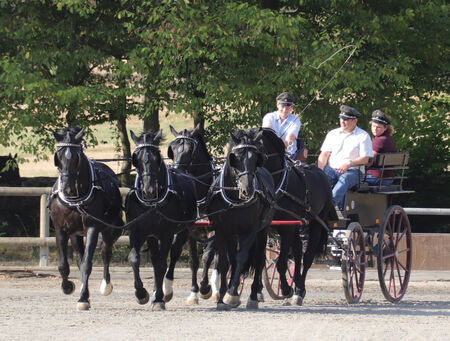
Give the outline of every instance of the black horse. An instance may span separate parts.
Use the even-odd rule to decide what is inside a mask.
[[[68,238],[77,254],[77,264],[80,269],[82,283],[80,295],[77,305],[78,310],[86,310],[90,308],[88,280],[92,270],[92,259],[97,245],[99,233],[103,234],[102,257],[104,266],[103,279],[100,290],[103,295],[109,295],[113,288],[110,280],[109,265],[112,254],[112,246],[122,232],[122,200],[119,189],[119,184],[113,171],[105,165],[94,161],[87,158],[83,151],[83,129],[76,127],[66,129],[61,133],[54,133],[57,144],[57,149],[54,155],[54,162],[59,174],[50,196],[49,203],[50,217],[55,229],[56,237],[60,258],[59,269],[62,279],[62,289],[65,294],[71,294],[75,288],[74,282],[67,280],[70,272],[67,256]],[[86,245],[82,236],[86,237]]]
[[[21,179],[19,173],[19,169],[17,159],[17,153],[13,157],[10,153],[8,156],[0,156],[0,186],[21,186]]]
[[[280,252],[277,264],[281,285],[281,293],[287,298],[293,295],[293,304],[301,305],[306,293],[305,286],[306,275],[316,255],[322,254],[326,251],[328,232],[324,225],[329,221],[338,219],[332,202],[332,192],[327,176],[317,167],[313,165],[298,165],[285,156],[285,147],[283,142],[271,129],[263,128],[263,143],[267,158],[264,166],[273,176],[277,198],[278,209],[273,220],[282,220],[305,219],[309,221],[308,232],[308,243],[304,256],[302,250],[302,241],[300,237],[298,226],[288,226],[272,227],[280,235]],[[294,281],[295,285],[295,294],[286,280],[287,261],[290,252],[295,261]],[[302,257],[303,255],[303,269],[300,273]]]
[[[262,167],[264,160],[264,155],[261,142],[262,136],[262,131],[246,130],[237,130],[231,137],[229,144],[227,157],[218,179],[211,188],[207,200],[207,210],[211,222],[215,230],[215,237],[218,256],[218,267],[221,279],[218,309],[227,309],[231,307],[236,307],[241,303],[238,291],[241,275],[246,273],[250,269],[254,269],[254,280],[251,287],[251,293],[247,303],[247,308],[258,309],[258,295],[261,283],[261,275],[265,260],[265,249],[267,238],[267,229],[271,222],[273,214],[274,190],[273,181],[269,172]],[[228,257],[231,263],[231,276],[229,286],[227,291],[227,273],[229,268]],[[236,237],[239,247],[235,254],[230,252],[235,244]]]
[[[170,252],[170,263],[164,281],[164,287],[165,301],[173,295],[173,284],[175,264],[181,253],[183,245],[188,241],[192,279],[191,293],[187,300],[188,304],[198,303],[198,296],[204,299],[217,295],[216,302],[218,299],[218,286],[216,281],[212,281],[212,288],[209,283],[208,278],[208,271],[215,254],[215,241],[213,236],[208,239],[208,229],[198,228],[193,228],[190,234],[187,230],[177,233]],[[216,177],[213,159],[209,154],[198,124],[198,126],[190,130],[184,129],[178,133],[171,125],[170,127],[171,131],[175,138],[169,145],[168,150],[168,157],[172,159],[174,167],[185,173],[190,177],[185,180],[195,182],[197,197],[197,204],[200,215],[205,214],[204,205],[208,191]],[[197,242],[206,242],[206,246],[203,253],[203,271],[200,289],[197,282],[197,274],[199,266],[198,251]],[[212,277],[218,278],[214,271]]]
[[[129,258],[134,274],[135,294],[139,304],[146,304],[149,300],[149,294],[143,286],[139,273],[141,247],[147,241],[155,277],[155,291],[152,306],[153,310],[165,310],[163,287],[163,280],[167,267],[167,258],[175,234],[188,228],[188,233],[197,214],[195,188],[192,181],[186,181],[186,176],[176,169],[169,169],[162,158],[159,146],[162,136],[162,132],[145,132],[138,137],[131,131],[131,136],[136,145],[132,158],[132,164],[137,168],[137,174],[135,182],[135,188],[131,190],[127,197],[125,208],[128,222],[133,221],[130,228],[130,251]]]

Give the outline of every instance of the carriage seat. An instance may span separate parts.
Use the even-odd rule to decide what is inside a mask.
[[[370,166],[366,168],[366,172],[370,169],[377,169],[381,171],[381,175],[380,180],[393,180],[392,184],[388,186],[379,185],[375,186],[370,186],[365,180],[366,174],[365,174],[359,185],[356,189],[356,191],[361,192],[384,193],[394,194],[396,192],[403,193],[405,192],[402,187],[404,178],[406,180],[405,172],[408,168],[409,153],[405,152],[394,152],[392,153],[378,153]],[[395,171],[395,176],[384,176],[384,171],[391,170]]]

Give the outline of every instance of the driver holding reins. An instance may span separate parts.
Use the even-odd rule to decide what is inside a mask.
[[[279,95],[276,98],[277,111],[266,114],[263,119],[262,126],[264,128],[271,128],[283,141],[286,147],[286,151],[290,158],[302,160],[306,159],[307,153],[306,147],[298,148],[297,143],[297,137],[299,133],[301,125],[301,121],[292,113],[294,108],[294,96],[288,92],[284,92]]]

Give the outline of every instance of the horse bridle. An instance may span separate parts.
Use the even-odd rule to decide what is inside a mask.
[[[73,199],[66,198],[64,194],[61,189],[61,177],[67,177],[73,173],[64,173],[60,171],[58,166],[59,177],[58,175],[56,192],[58,196],[62,201],[70,206],[75,207],[73,206],[79,207],[89,202],[93,195],[95,189],[101,189],[101,187],[95,185],[96,179],[95,172],[91,162],[88,158],[88,163],[90,171],[91,179],[91,185],[88,194],[82,198],[80,197]],[[72,156],[70,150],[71,147],[81,149],[77,153],[79,156],[79,162],[81,162],[81,154],[84,147],[84,143],[77,144],[64,142],[56,144],[57,150],[54,155],[61,149],[64,148],[68,148],[65,155],[67,159],[71,159]],[[77,167],[77,172],[72,175],[79,176],[79,167]]]
[[[235,150],[247,148],[245,149],[255,149],[257,152],[257,154],[262,154],[258,148],[256,146],[248,144],[241,144],[234,146],[231,150],[231,152],[234,152]],[[249,174],[251,173],[248,171],[238,172],[240,171],[234,170],[235,174],[238,179],[243,176]]]
[[[144,172],[141,174],[138,173],[136,177],[134,186],[136,190],[136,195],[138,199],[143,205],[156,207],[164,202],[170,192],[173,192],[172,185],[172,180],[168,169],[166,163],[162,162],[165,167],[167,176],[167,186],[166,190],[161,198],[158,198],[154,200],[146,200],[142,198],[138,190],[139,186],[139,178],[143,176],[151,176],[150,172]],[[134,153],[139,149],[146,148],[152,148],[160,154],[159,146],[149,143],[143,143],[136,146]],[[157,180],[156,182],[157,187],[159,186]],[[144,157],[144,163],[146,161]]]
[[[188,141],[193,142],[193,151],[192,151],[190,160],[192,160],[185,166],[188,168],[191,166],[194,159],[194,156],[198,148],[198,141],[191,137],[182,135],[178,135],[173,142],[177,141],[178,140],[184,140]],[[180,147],[179,145],[178,149]],[[183,142],[184,144],[184,141]]]
[[[81,160],[81,151],[83,150],[83,146],[82,144],[78,144],[62,142],[56,145],[57,149],[55,153],[55,158],[56,160],[56,155],[61,149],[66,148],[67,148],[67,150],[65,154],[66,159],[70,159],[72,158],[72,154],[70,150],[71,147],[75,148],[79,148],[81,150],[80,151],[76,153],[79,155],[78,161],[80,164]],[[75,173],[69,173],[71,172],[66,173],[59,171],[60,176],[68,177],[70,175],[79,175],[79,163],[77,169],[78,171]]]

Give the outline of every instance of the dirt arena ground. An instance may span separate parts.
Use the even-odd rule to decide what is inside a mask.
[[[60,289],[60,280],[56,268],[32,269],[0,267],[0,340],[214,340],[423,340],[450,340],[450,271],[413,271],[407,293],[401,303],[393,305],[385,300],[379,288],[376,271],[368,271],[363,297],[358,305],[347,305],[341,286],[341,274],[339,270],[311,269],[307,282],[307,295],[302,307],[287,305],[282,301],[274,301],[265,293],[265,302],[261,303],[259,311],[249,311],[244,308],[250,290],[245,288],[242,297],[243,305],[232,311],[217,311],[214,302],[201,300],[198,306],[189,306],[184,302],[190,290],[189,269],[177,269],[174,287],[174,298],[166,306],[166,311],[151,311],[150,304],[140,306],[135,300],[131,269],[127,267],[112,267],[113,294],[104,298],[98,291],[101,280],[101,268],[95,268],[90,279],[91,311],[76,311],[80,283],[78,270],[72,269],[71,275],[78,288],[73,294],[65,296]],[[143,269],[142,276],[147,289],[153,288],[153,275],[151,269]]]

